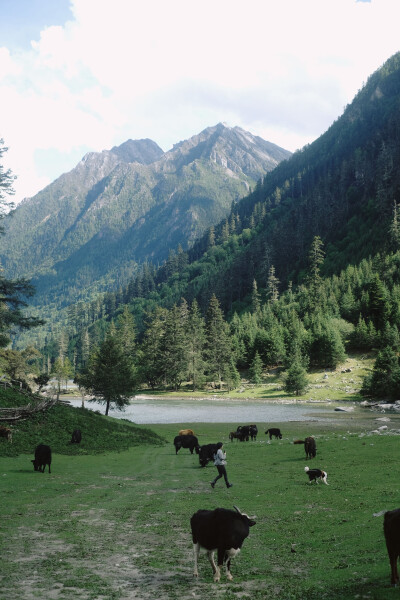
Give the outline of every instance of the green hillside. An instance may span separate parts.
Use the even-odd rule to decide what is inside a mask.
[[[7,443],[4,439],[0,445],[0,456],[14,457],[23,454],[33,454],[37,444],[44,443],[49,445],[55,454],[76,455],[99,454],[112,451],[120,452],[134,446],[143,445],[163,445],[164,439],[147,428],[137,426],[128,421],[113,419],[84,408],[74,408],[61,402],[46,410],[34,413],[28,418],[15,421],[0,421],[3,426],[11,426],[13,433],[13,443]],[[19,393],[16,389],[0,388],[0,418],[4,409],[22,407],[28,404],[32,407],[41,402],[43,398]],[[82,431],[82,440],[80,444],[70,444],[72,431],[78,428]]]

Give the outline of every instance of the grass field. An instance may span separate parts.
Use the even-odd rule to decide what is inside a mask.
[[[258,423],[260,433],[256,442],[229,442],[228,435],[236,424],[198,424],[194,427],[201,443],[224,441],[227,452],[229,477],[235,486],[227,490],[220,479],[213,491],[209,483],[217,472],[212,463],[202,470],[197,457],[182,449],[176,456],[172,441],[179,428],[192,424],[150,426],[151,430],[170,442],[163,445],[137,445],[127,450],[85,455],[85,439],[78,455],[54,453],[51,474],[34,472],[30,461],[34,456],[24,454],[0,459],[1,547],[0,587],[2,596],[8,600],[68,600],[155,599],[162,600],[270,598],[297,600],[366,598],[380,600],[399,599],[399,590],[391,588],[389,563],[383,536],[383,518],[373,514],[400,506],[400,415],[382,415],[370,412],[336,413],[332,412],[332,423],[305,422],[273,424],[282,428],[283,439],[268,443],[264,423]],[[237,558],[232,561],[233,582],[213,583],[211,568],[205,554],[201,554],[198,582],[192,577],[193,563],[189,519],[198,508],[232,507],[237,506],[257,521]],[[309,484],[303,468],[306,464],[327,470],[329,486]],[[315,435],[317,443],[317,457],[310,463],[306,461],[303,447],[292,442],[307,435]],[[370,432],[385,423],[389,429],[381,435]],[[376,421],[383,416],[390,418],[388,422]]]

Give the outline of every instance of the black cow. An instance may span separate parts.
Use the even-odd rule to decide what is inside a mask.
[[[310,436],[310,437],[305,438],[305,440],[298,440],[294,441],[294,444],[304,444],[305,451],[306,455],[306,459],[310,459],[315,458],[316,454],[316,443],[314,438]]]
[[[197,437],[192,435],[179,435],[174,438],[174,444],[176,451],[176,455],[181,448],[188,448],[192,455],[194,449],[198,455],[199,451],[199,445]]]
[[[311,459],[316,457],[316,443],[314,438],[312,437],[307,437],[305,440],[304,448],[305,446],[306,459],[309,458]]]
[[[397,586],[399,579],[397,564],[398,559],[400,556],[400,509],[395,509],[384,513],[384,533],[391,569],[391,585]]]
[[[52,458],[51,453],[51,449],[48,445],[40,444],[35,448],[35,457],[32,461],[35,471],[40,471],[44,473],[46,465],[48,465],[48,470],[51,474],[51,462]]]
[[[282,435],[280,429],[278,428],[271,428],[266,431],[265,430],[265,434],[269,435],[269,439],[271,440],[273,436],[277,439],[282,439]]]
[[[208,463],[209,462],[214,460],[214,454],[216,454],[218,447],[217,449],[217,444],[211,444],[204,445],[199,448],[199,462],[201,466],[201,467],[205,467]]]
[[[256,438],[258,433],[258,430],[257,425],[253,424],[249,426],[249,433],[252,441],[257,439]]]
[[[237,432],[239,435],[239,440],[242,441],[249,441],[250,433],[250,427],[248,426],[238,426],[237,431]]]
[[[233,578],[230,572],[230,564],[231,560],[240,550],[245,539],[249,534],[249,528],[255,525],[255,521],[251,519],[245,514],[241,513],[239,509],[235,506],[235,511],[222,508],[217,508],[214,510],[198,510],[191,518],[191,525],[194,554],[194,576],[198,577],[198,559],[201,547],[205,549],[213,570],[215,582],[219,581],[221,576],[221,568],[225,563],[226,569],[226,575],[228,580],[232,580]],[[214,561],[214,551],[217,551],[218,559],[217,566]]]
[[[80,443],[82,438],[81,431],[80,429],[75,429],[72,434],[71,442],[70,442],[71,444],[75,443],[79,444]]]

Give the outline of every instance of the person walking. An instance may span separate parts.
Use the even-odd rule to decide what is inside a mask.
[[[224,477],[227,489],[228,488],[232,487],[233,484],[229,483],[225,466],[226,464],[226,453],[222,451],[223,446],[223,442],[218,442],[217,447],[217,451],[214,457],[214,465],[217,467],[218,473],[217,477],[210,483],[213,489],[218,479]]]

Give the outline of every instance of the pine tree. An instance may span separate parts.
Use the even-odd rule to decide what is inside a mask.
[[[252,291],[252,311],[254,315],[258,315],[260,311],[261,303],[260,294],[259,294],[256,280],[254,278],[253,282]]]
[[[205,323],[199,309],[197,301],[193,300],[189,314],[186,337],[188,346],[188,363],[189,379],[191,379],[194,391],[204,383],[205,379],[205,370],[206,364],[204,358],[204,354],[206,338],[205,331]]]
[[[157,307],[154,312],[148,315],[147,322],[147,327],[145,332],[143,341],[141,346],[139,370],[141,379],[149,384],[153,389],[163,381],[163,377],[165,373],[162,354],[163,340],[165,333],[165,324],[168,311],[162,307]]]
[[[135,324],[135,320],[127,305],[125,305],[121,314],[117,316],[116,327],[117,338],[125,355],[133,362],[135,357],[135,351],[136,347],[135,340],[136,335]]]
[[[239,385],[240,381],[240,375],[238,371],[233,357],[231,355],[229,362],[225,366],[223,374],[223,378],[226,384],[228,391],[232,390]]]
[[[229,327],[225,321],[217,298],[214,294],[210,300],[206,316],[206,354],[209,373],[213,379],[217,381],[220,388],[222,384],[222,377],[224,372],[230,363],[232,352],[231,342],[229,332]]]
[[[306,374],[306,372],[299,359],[296,359],[289,368],[286,375],[284,387],[285,391],[289,393],[293,393],[297,395],[301,395],[306,389],[308,385],[308,380]]]
[[[275,303],[279,298],[279,279],[275,275],[275,268],[272,264],[268,272],[267,288],[267,294],[270,302]]]
[[[309,265],[307,281],[310,297],[311,306],[313,307],[317,306],[320,298],[321,285],[322,281],[320,270],[324,260],[323,242],[319,236],[315,236],[311,245],[308,257],[309,259]]]
[[[215,230],[214,226],[211,226],[208,233],[207,244],[207,250],[215,245],[216,240],[215,239]]]
[[[389,235],[391,243],[391,247],[393,251],[397,251],[400,247],[400,226],[398,210],[399,210],[399,205],[394,200],[393,207],[393,211],[392,220],[390,224],[389,231]]]
[[[377,329],[382,329],[389,317],[390,313],[390,307],[388,293],[386,288],[382,282],[378,273],[375,273],[368,287],[369,304],[368,309],[368,313]]]
[[[102,402],[106,405],[105,415],[108,415],[111,405],[115,405],[116,408],[121,409],[129,403],[129,398],[135,387],[135,380],[133,376],[131,363],[124,354],[118,341],[112,337],[108,337],[101,345],[98,351],[90,357],[88,366],[84,372],[79,376],[79,384],[95,397],[93,398]]]
[[[250,378],[252,383],[258,384],[262,382],[263,363],[261,358],[257,351],[256,350],[254,357],[250,366]]]
[[[187,311],[178,306],[174,305],[167,315],[165,322],[164,333],[160,349],[163,357],[163,366],[165,382],[172,385],[175,390],[179,389],[180,385],[187,375],[188,367],[188,347],[186,335],[187,321],[188,320]],[[183,306],[187,309],[186,302]]]

